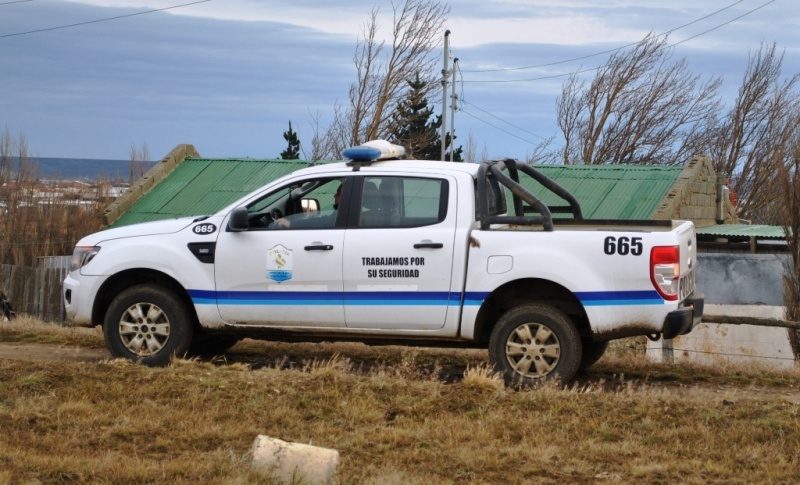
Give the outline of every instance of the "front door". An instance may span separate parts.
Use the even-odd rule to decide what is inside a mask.
[[[216,297],[220,316],[229,324],[291,327],[344,327],[342,295],[342,260],[345,229],[337,218],[338,191],[343,184],[343,179],[327,178],[294,182],[274,191],[248,206],[250,229],[239,232],[221,231],[216,247],[215,263]]]

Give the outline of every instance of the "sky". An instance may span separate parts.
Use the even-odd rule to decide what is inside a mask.
[[[346,104],[349,85],[357,79],[352,59],[362,26],[374,6],[379,7],[380,38],[390,40],[392,5],[387,1],[337,0],[209,0],[0,0],[0,129],[27,140],[29,156],[39,157],[128,159],[131,146],[146,145],[152,159],[160,159],[181,142],[193,144],[204,158],[277,158],[287,145],[282,136],[290,120],[308,154],[315,124],[323,128],[331,120],[334,104]],[[547,138],[556,149],[562,141],[556,123],[555,103],[569,72],[584,71],[582,77],[590,81],[593,69],[609,60],[609,51],[635,43],[650,33],[669,33],[669,44],[675,44],[674,58],[686,58],[693,72],[704,78],[722,76],[721,99],[728,107],[734,100],[750,55],[763,43],[775,43],[784,51],[783,72],[786,77],[800,72],[800,0],[465,0],[451,2],[445,28],[449,30],[452,55],[460,60],[456,89],[459,98],[455,115],[456,142],[465,146],[469,137],[487,156],[523,158]],[[436,112],[441,111],[441,99],[434,99]],[[442,59],[441,45],[433,54]]]

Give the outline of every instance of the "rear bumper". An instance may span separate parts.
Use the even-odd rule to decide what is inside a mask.
[[[689,333],[695,326],[701,322],[704,306],[704,298],[701,293],[700,295],[688,298],[682,302],[682,306],[676,310],[669,313],[665,319],[662,332],[662,337],[666,339],[671,339],[677,336]]]

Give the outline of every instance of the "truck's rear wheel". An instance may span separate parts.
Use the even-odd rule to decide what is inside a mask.
[[[508,384],[525,387],[533,385],[542,380],[559,378],[564,383],[571,381],[576,374],[581,361],[581,339],[573,324],[564,313],[550,306],[538,304],[526,304],[508,311],[500,318],[491,335],[489,345],[489,357],[496,369],[502,373]]]
[[[186,306],[172,291],[157,285],[143,284],[126,289],[113,300],[106,313],[103,326],[106,344],[113,357],[125,358],[151,366],[162,366],[168,364],[174,356],[183,356],[188,350],[192,337],[192,322]]]

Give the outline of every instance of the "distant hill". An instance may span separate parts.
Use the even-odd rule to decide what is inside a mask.
[[[31,158],[38,166],[38,179],[59,179],[93,181],[98,180],[128,180],[129,160],[82,159],[70,158]],[[157,162],[149,162],[148,169],[152,166]]]

